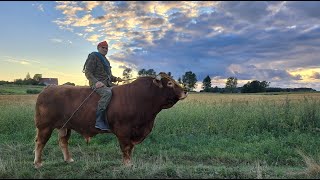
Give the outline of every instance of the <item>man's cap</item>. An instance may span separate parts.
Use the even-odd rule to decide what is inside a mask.
[[[97,46],[98,47],[108,46],[108,43],[105,41],[100,42]]]

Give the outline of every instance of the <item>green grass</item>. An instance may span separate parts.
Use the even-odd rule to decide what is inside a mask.
[[[70,150],[76,162],[69,164],[63,163],[63,156],[57,142],[57,132],[55,131],[44,149],[43,156],[44,167],[36,171],[33,166],[35,129],[33,119],[35,102],[37,95],[5,96],[0,96],[0,178],[59,178],[66,179],[127,178],[190,178],[194,179],[219,178],[243,179],[262,178],[298,179],[303,178],[320,178],[320,172],[319,163],[320,157],[319,149],[320,145],[320,97],[319,93],[305,94],[288,94],[272,96],[261,95],[237,95],[202,94],[192,93],[188,98],[177,103],[174,107],[160,112],[156,118],[155,125],[151,133],[142,143],[135,146],[132,157],[133,167],[126,167],[122,165],[122,155],[116,137],[111,134],[101,134],[94,136],[88,146],[80,135],[73,131],[70,141]]]
[[[33,94],[38,94],[45,86],[27,85],[0,85],[0,95],[16,95]]]

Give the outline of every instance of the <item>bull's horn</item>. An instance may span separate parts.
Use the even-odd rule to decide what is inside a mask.
[[[162,77],[160,74],[156,76],[156,79],[160,81]]]

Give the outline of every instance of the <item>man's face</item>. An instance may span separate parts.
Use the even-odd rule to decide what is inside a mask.
[[[98,49],[98,50],[101,54],[106,55],[108,52],[108,46],[100,46]]]

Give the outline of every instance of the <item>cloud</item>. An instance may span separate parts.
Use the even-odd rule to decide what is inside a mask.
[[[311,76],[309,77],[312,79],[320,79],[320,73],[318,72],[313,72]]]
[[[95,29],[95,27],[85,27],[87,28],[83,31],[88,32],[93,32]]]
[[[44,12],[43,4],[39,4],[37,8],[41,11]]]
[[[40,61],[30,60],[26,59],[16,58],[9,56],[4,56],[0,59],[3,61],[9,62],[11,63],[15,63],[23,65],[27,65],[40,64]]]
[[[92,35],[86,39],[91,42],[95,42],[99,41],[99,39],[100,35],[98,35],[94,34],[96,35]]]
[[[96,1],[85,1],[83,2],[85,5],[85,9],[89,11],[90,11],[96,7],[100,5],[100,2]]]
[[[125,69],[129,67],[122,65],[118,67],[121,69]]]
[[[32,4],[32,6],[36,6],[36,7],[39,11],[44,12],[44,9],[43,4],[35,3],[37,4]]]
[[[223,2],[218,5],[218,8],[225,12],[226,16],[230,16],[239,20],[240,21],[246,21],[252,23],[256,23],[266,16],[264,15],[268,14],[268,9],[267,11],[268,3],[266,2],[262,2],[264,1],[259,2],[239,1],[234,1],[232,2]]]
[[[309,3],[301,2],[288,2],[287,5],[290,10],[294,12],[295,12],[301,16],[306,17],[317,18],[319,19],[320,17],[320,13],[318,7],[319,9],[319,2],[307,2]]]
[[[52,38],[54,39],[51,39],[49,40],[55,43],[62,43],[64,41],[62,39]]]
[[[58,4],[56,7],[56,9],[61,10],[63,14],[71,17],[75,17],[78,12],[85,10],[85,8],[78,6],[78,2],[65,1],[63,2],[57,2]]]
[[[51,42],[55,43],[68,44],[72,44],[72,41],[68,40],[64,40],[56,38],[51,38],[53,39],[49,39]]]
[[[300,83],[306,82],[306,76],[299,74],[291,74],[295,69],[302,68],[306,69],[319,68],[320,44],[320,13],[318,9],[320,2],[204,2],[191,2],[183,1],[165,2],[147,1],[143,2],[123,1],[111,1],[107,2],[57,2],[56,8],[63,16],[53,21],[62,29],[67,29],[74,32],[88,41],[95,43],[101,38],[106,39],[111,44],[110,48],[114,50],[109,58],[115,61],[122,62],[131,67],[148,69],[152,68],[158,71],[172,72],[173,77],[180,77],[187,71],[193,71],[200,82],[207,76],[227,78],[236,75],[239,80],[264,80],[273,82]],[[317,80],[317,74],[310,76]]]
[[[255,79],[261,81],[275,81],[273,82],[280,81],[281,81],[302,80],[302,76],[300,74],[292,75],[288,72],[285,70],[273,69],[257,68],[256,66],[252,65],[247,65],[231,64],[228,69],[230,73],[228,74],[235,76],[239,79],[248,80]]]
[[[75,21],[72,25],[76,27],[78,26],[83,27],[81,26],[85,27],[89,25],[99,24],[105,22],[105,18],[103,17],[94,18],[92,15],[88,14],[87,14],[82,17],[77,19],[77,21]],[[89,27],[86,29],[91,28],[93,27]]]

